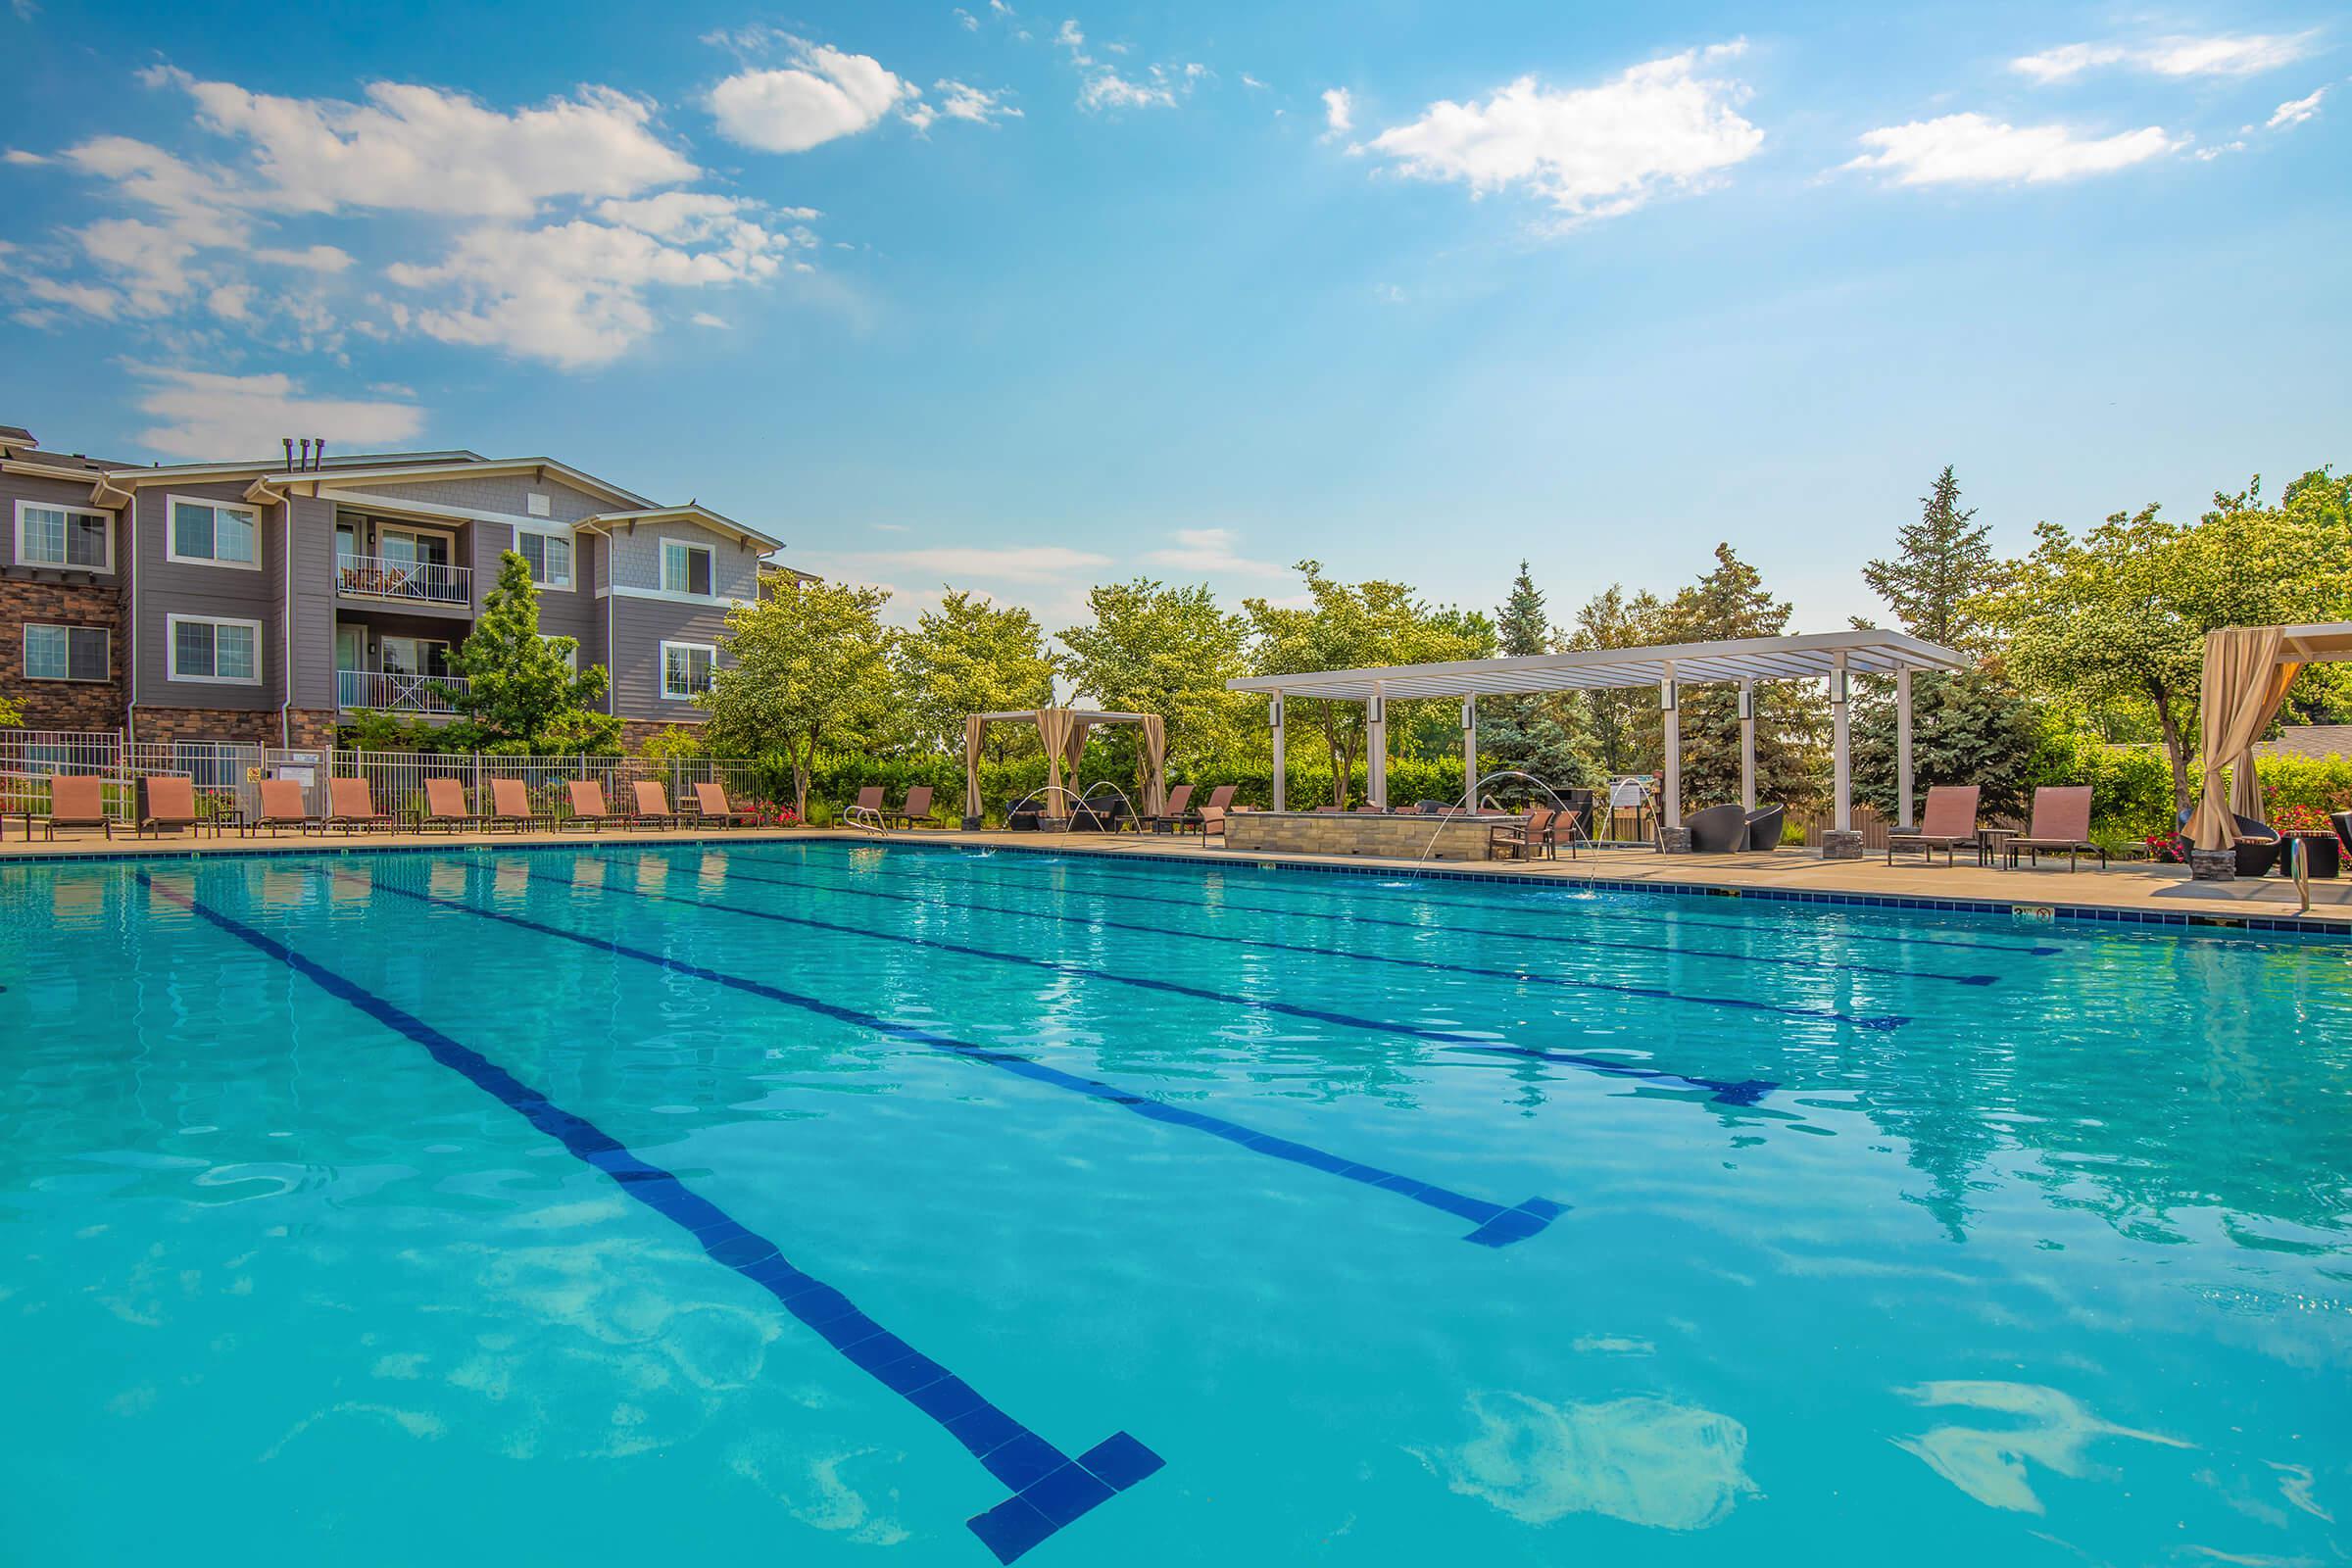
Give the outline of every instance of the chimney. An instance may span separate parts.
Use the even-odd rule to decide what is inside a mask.
[[[314,461],[313,466],[315,469],[322,466],[325,444],[323,436],[315,439]]]
[[[290,437],[283,437],[281,441],[284,453],[285,471],[294,471],[294,440]]]
[[[300,460],[300,468],[306,470],[310,467],[311,438],[305,437],[300,440],[301,453]]]

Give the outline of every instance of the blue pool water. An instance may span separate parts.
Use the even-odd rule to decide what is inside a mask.
[[[2352,945],[1766,903],[828,843],[649,847],[0,866],[0,1282],[12,1439],[0,1451],[0,1561],[60,1564],[695,1563],[2323,1563],[2352,1556]]]

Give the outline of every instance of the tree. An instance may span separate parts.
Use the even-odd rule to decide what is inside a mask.
[[[1253,637],[1256,673],[1270,675],[1477,658],[1493,653],[1495,628],[1483,614],[1428,606],[1405,584],[1374,579],[1352,586],[1326,577],[1318,562],[1299,563],[1312,608],[1280,607],[1260,598],[1244,601]],[[1334,804],[1345,806],[1352,768],[1364,747],[1366,704],[1303,699],[1292,705],[1296,718],[1322,731],[1332,761]],[[1433,705],[1391,704],[1390,723],[1411,726],[1415,709]]]
[[[1603,776],[1584,694],[1565,691],[1487,699],[1479,704],[1480,749],[1489,768],[1524,770],[1557,789],[1597,786]],[[1495,619],[1500,653],[1506,657],[1528,657],[1550,651],[1555,644],[1543,594],[1536,588],[1525,560]]]
[[[1715,547],[1716,567],[1678,593],[1657,617],[1658,641],[1682,643],[1783,636],[1793,607],[1769,596],[1758,572],[1724,543]],[[1824,703],[1808,686],[1788,681],[1766,681],[1754,687],[1755,781],[1760,800],[1785,802],[1809,798],[1815,793],[1814,763],[1824,723]],[[1737,688],[1721,684],[1686,687],[1681,694],[1682,785],[1686,798],[1701,805],[1740,799],[1742,758]]]
[[[1935,482],[1930,496],[1923,498],[1921,518],[1898,529],[1896,556],[1891,560],[1872,560],[1863,569],[1864,580],[1891,608],[1907,632],[1927,640],[1957,649],[1970,641],[1978,629],[1970,606],[1984,585],[1992,562],[1988,525],[1971,525],[1977,511],[1958,509],[1959,491],[1952,466],[1946,465]]]
[[[1254,703],[1226,689],[1225,682],[1250,672],[1244,655],[1247,626],[1242,616],[1221,611],[1206,584],[1172,586],[1139,577],[1124,584],[1097,585],[1087,595],[1092,623],[1063,630],[1058,637],[1071,654],[1066,668],[1074,687],[1111,710],[1155,712],[1162,716],[1169,764],[1194,770],[1236,749],[1249,726]]]
[[[961,752],[966,716],[975,712],[1035,709],[1052,704],[1056,661],[1043,646],[1043,635],[1035,616],[1025,607],[999,609],[983,596],[948,589],[938,611],[920,613],[916,627],[897,640],[896,660],[903,705],[915,735],[927,749],[954,754]],[[1034,745],[1034,731],[999,724],[987,732],[998,762],[1024,737]]]
[[[1589,693],[1588,706],[1600,766],[1605,774],[1619,776],[1651,771],[1658,761],[1663,738],[1655,691],[1644,689],[1603,689]],[[1646,590],[1628,597],[1620,585],[1613,584],[1582,607],[1566,642],[1572,650],[1627,649],[1662,642],[1660,623],[1665,606]]]
[[[890,596],[884,589],[810,581],[729,612],[721,650],[729,662],[715,672],[711,687],[695,698],[709,712],[711,740],[736,756],[781,757],[793,771],[797,811],[806,821],[808,791],[820,746],[846,750],[888,723],[891,713],[891,637],[878,618]]]
[[[576,639],[540,635],[538,592],[525,558],[510,550],[502,554],[497,584],[485,596],[484,609],[466,639],[452,657],[452,664],[468,684],[453,697],[453,706],[478,724],[488,739],[518,742],[530,751],[618,749],[619,719],[595,710],[609,689],[608,671],[599,664],[575,672]]]

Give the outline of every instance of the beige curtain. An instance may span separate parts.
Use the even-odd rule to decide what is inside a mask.
[[[1065,797],[1062,792],[1062,761],[1074,717],[1067,709],[1047,708],[1037,710],[1036,723],[1049,765],[1048,787],[1040,802],[1041,815],[1058,817],[1066,814]]]
[[[1142,719],[1145,747],[1144,813],[1158,817],[1165,809],[1164,753],[1164,721],[1161,715],[1148,712]]]
[[[1072,716],[1069,736],[1066,742],[1063,760],[1074,788],[1077,784],[1083,751],[1091,729],[1091,721]]]
[[[2200,720],[2203,773],[2201,798],[2189,827],[2189,842],[2200,849],[2229,849],[2238,842],[2230,808],[2252,817],[2261,817],[2259,786],[2251,748],[2276,713],[2300,665],[2281,662],[2282,631],[2276,627],[2217,629],[2206,637],[2200,691]],[[2221,780],[2226,765],[2235,774],[2233,789],[2225,792]]]
[[[979,714],[967,715],[965,730],[965,792],[963,815],[977,820],[983,813],[979,770],[986,720]]]

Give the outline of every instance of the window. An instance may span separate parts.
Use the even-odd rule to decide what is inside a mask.
[[[250,508],[223,503],[192,501],[170,497],[171,527],[167,554],[170,561],[259,569],[258,543],[258,514]]]
[[[20,501],[17,507],[16,560],[19,564],[63,567],[104,572],[112,571],[112,514],[103,512]]]
[[[258,620],[224,620],[176,615],[167,615],[172,680],[256,685],[260,683],[259,651],[262,627]]]
[[[28,624],[24,628],[24,677],[29,680],[107,681],[110,677],[111,634],[104,628]]]
[[[540,586],[569,589],[572,585],[572,543],[567,535],[516,529],[515,548],[529,565],[534,582]]]
[[[662,697],[667,700],[691,700],[697,693],[710,689],[712,684],[715,666],[715,648],[710,645],[663,642],[661,646],[662,676]]]
[[[544,492],[533,491],[526,493],[526,510],[528,514],[535,517],[547,517],[552,515],[551,496]]]
[[[710,549],[665,539],[662,543],[661,585],[662,591],[708,597],[712,593],[713,553]]]

